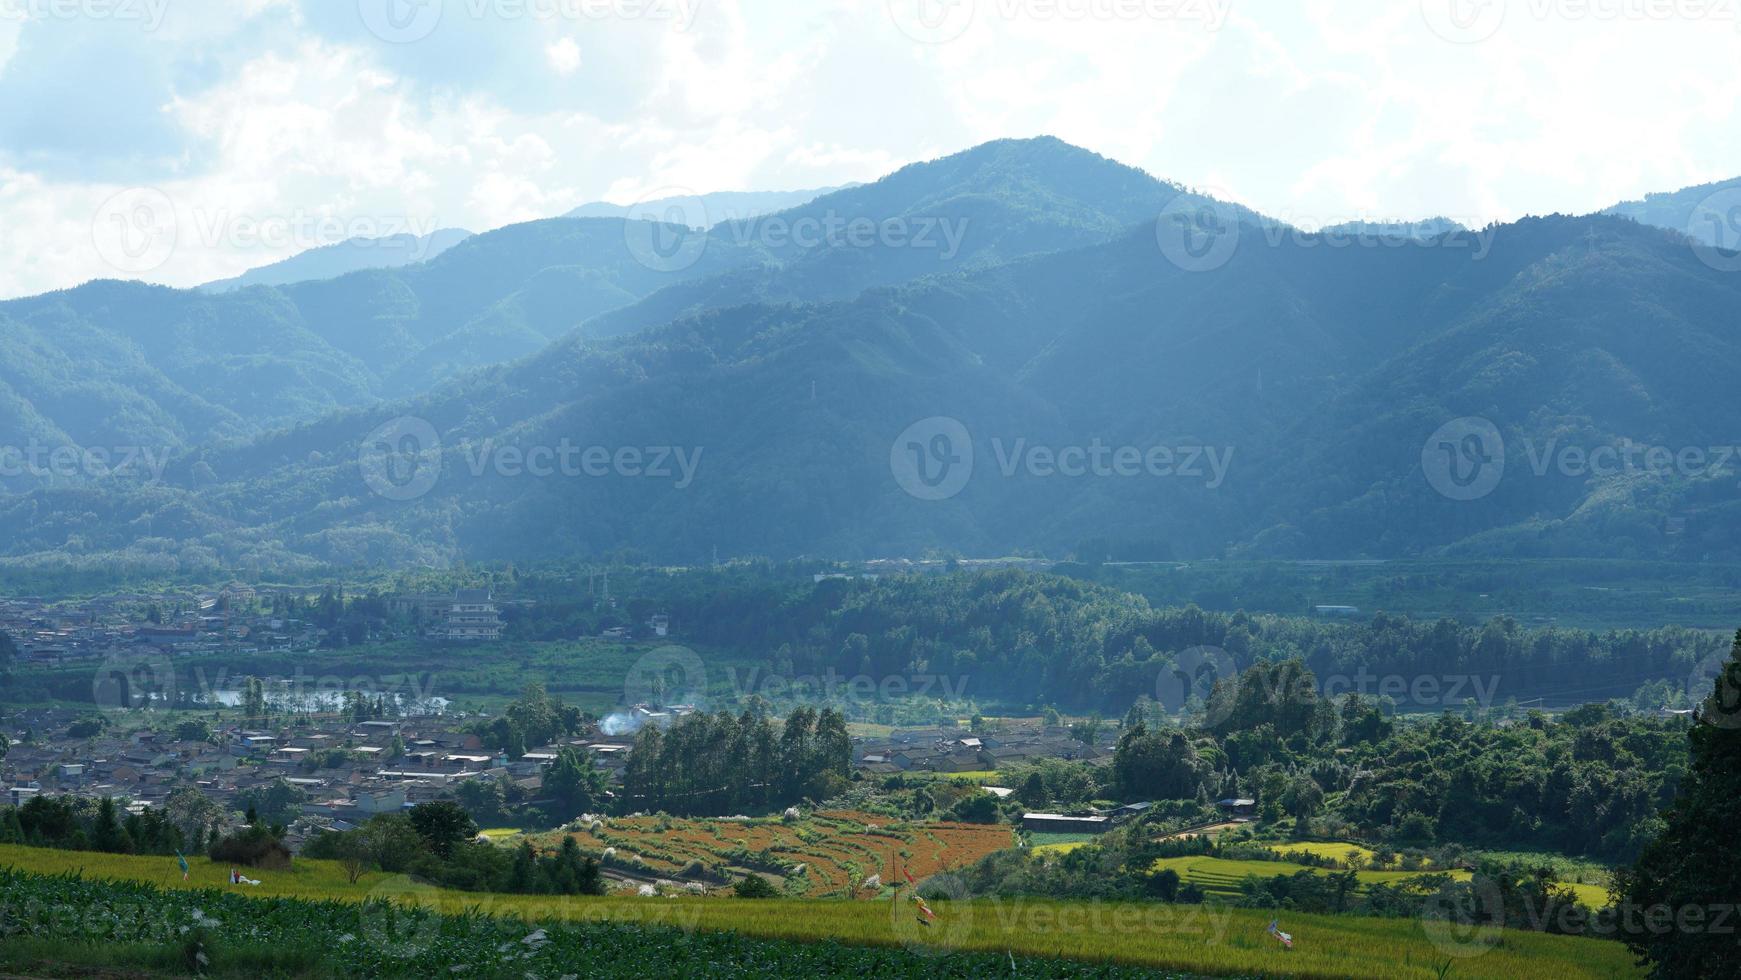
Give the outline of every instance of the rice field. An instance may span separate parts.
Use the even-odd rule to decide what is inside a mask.
[[[369,873],[353,884],[333,862],[299,860],[293,872],[259,874],[260,887],[227,886],[226,867],[207,861],[193,861],[191,881],[183,883],[173,858],[115,856],[0,845],[0,866],[49,875],[77,872],[89,877],[152,883],[174,896],[202,890],[233,900],[291,898],[356,903],[378,898],[448,915],[587,928],[601,924],[619,927],[626,956],[643,929],[698,939],[721,931],[768,940],[795,940],[827,950],[855,947],[899,948],[928,958],[923,973],[896,969],[891,976],[983,975],[987,963],[1030,957],[1133,966],[1211,976],[1285,975],[1303,977],[1488,977],[1519,980],[1640,976],[1623,946],[1606,941],[1520,932],[1496,933],[1479,942],[1460,942],[1413,920],[1283,914],[1282,927],[1294,935],[1294,950],[1284,950],[1265,932],[1273,912],[1204,906],[1004,899],[932,900],[937,922],[922,928],[905,899],[874,902],[848,900],[514,896],[441,891],[403,878]],[[24,897],[8,887],[0,897],[0,913],[9,914]],[[865,966],[847,956],[848,969],[814,975],[864,975]],[[258,904],[284,919],[298,918],[267,900]],[[656,974],[657,962],[636,963]]]

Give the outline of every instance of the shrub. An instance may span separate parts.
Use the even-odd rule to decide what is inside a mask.
[[[737,881],[733,890],[736,897],[743,898],[770,898],[777,897],[779,893],[764,877],[756,874],[750,874]]]

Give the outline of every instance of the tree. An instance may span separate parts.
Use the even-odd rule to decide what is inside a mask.
[[[242,708],[247,719],[256,719],[263,718],[266,713],[264,686],[258,678],[250,676],[245,682]]]
[[[1070,732],[1073,739],[1085,745],[1092,746],[1097,738],[1103,721],[1097,711],[1085,720],[1072,724],[1070,728]]]
[[[592,754],[566,745],[558,751],[557,758],[545,769],[543,784],[558,811],[556,816],[563,821],[596,809],[606,789],[606,776],[596,768]]]
[[[4,672],[10,669],[18,654],[18,649],[16,643],[10,633],[4,630],[0,630],[0,672]]]
[[[765,878],[758,874],[750,873],[734,884],[734,893],[736,897],[757,899],[777,897],[779,893]]]
[[[1651,964],[1654,977],[1677,977],[1732,975],[1736,946],[1732,931],[1679,927],[1685,916],[1696,914],[1701,925],[1716,907],[1729,907],[1741,890],[1741,850],[1735,846],[1734,831],[1741,823],[1741,634],[1738,630],[1731,653],[1688,734],[1692,763],[1672,806],[1664,816],[1665,827],[1655,841],[1645,847],[1635,864],[1616,873],[1616,891],[1621,899],[1621,933],[1628,947]],[[1649,928],[1650,915],[1657,909],[1667,909],[1677,927],[1664,929]]]
[[[221,827],[225,816],[224,811],[195,785],[182,785],[173,790],[165,801],[165,809],[168,819],[187,839],[201,841],[211,830]]]
[[[178,741],[203,742],[210,741],[212,735],[210,727],[206,722],[196,719],[182,722],[177,726],[175,734]]]
[[[443,800],[418,804],[409,811],[411,824],[433,852],[443,858],[450,857],[456,847],[476,837],[478,830],[470,815],[458,803]]]
[[[280,778],[267,786],[250,788],[237,794],[236,802],[250,814],[248,822],[253,823],[262,820],[269,824],[288,824],[300,814],[302,805],[307,801],[307,794],[299,788]]]

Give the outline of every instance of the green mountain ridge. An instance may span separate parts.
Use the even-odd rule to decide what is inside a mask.
[[[1741,403],[1731,379],[1741,365],[1741,283],[1681,235],[1615,216],[1533,218],[1484,230],[1351,247],[1206,198],[1186,197],[1187,210],[1211,212],[1232,245],[1206,263],[1168,250],[1154,216],[1189,192],[1050,139],[993,143],[694,239],[667,227],[685,270],[676,283],[643,264],[602,271],[549,262],[527,275],[525,255],[585,253],[625,225],[552,219],[473,238],[426,265],[286,288],[315,334],[391,379],[452,373],[413,398],[359,400],[250,438],[207,442],[180,452],[159,484],[47,489],[0,499],[9,559],[238,565],[392,563],[629,552],[689,562],[711,553],[864,557],[942,552],[1068,554],[1087,540],[1114,540],[1146,557],[1400,557],[1429,554],[1702,558],[1741,556],[1739,460],[1715,467]],[[961,248],[949,259],[899,247],[797,246],[770,232],[833,215],[966,219]],[[941,500],[903,490],[903,434],[916,420],[951,418],[968,434],[974,474]],[[359,461],[381,456],[367,441],[398,416],[426,423],[439,439],[440,473],[423,493],[383,493]],[[1424,470],[1440,427],[1466,417],[1492,424],[1504,477],[1468,500]],[[524,455],[567,447],[664,459],[664,473],[524,474]],[[1566,460],[1628,445],[1711,450],[1707,465],[1594,472]],[[1167,460],[1166,471],[1090,477],[1049,474],[1047,457],[1095,447]],[[334,328],[347,308],[373,311],[364,328]],[[434,463],[387,452],[396,474]],[[506,362],[467,372],[467,361],[494,353]]]

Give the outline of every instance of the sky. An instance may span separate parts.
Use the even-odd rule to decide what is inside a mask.
[[[1623,199],[1741,175],[1741,0],[531,0],[0,0],[0,298],[34,294],[99,278],[130,278],[188,287],[348,237],[462,227],[477,231],[561,213],[579,204],[722,190],[785,190],[861,181],[993,139],[1047,134],[1303,226],[1445,215],[1472,225],[1535,213],[1596,211]]]

